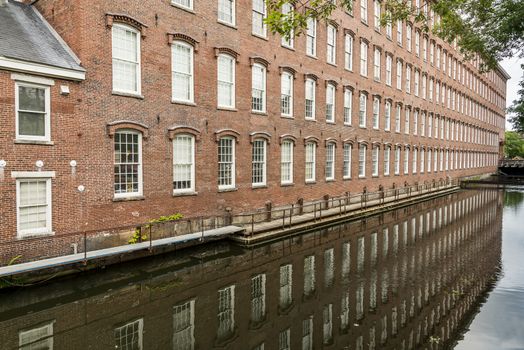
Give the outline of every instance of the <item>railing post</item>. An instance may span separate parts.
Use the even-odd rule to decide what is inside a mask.
[[[84,232],[84,264],[87,264],[87,235],[85,231]]]
[[[202,215],[201,222],[201,226],[202,238],[202,242],[204,239],[204,218]]]
[[[316,203],[314,203],[314,220],[316,223]]]
[[[285,214],[286,210],[284,208],[283,212],[282,221],[282,227],[284,230],[285,224]]]
[[[289,226],[290,228],[292,225],[292,218],[294,210],[294,204],[292,204],[291,209],[290,215]]]
[[[320,203],[319,215],[319,219],[322,220],[322,203]]]
[[[152,224],[149,224],[149,250],[151,254],[152,251]]]
[[[251,214],[251,236],[253,236],[254,232],[254,214]]]

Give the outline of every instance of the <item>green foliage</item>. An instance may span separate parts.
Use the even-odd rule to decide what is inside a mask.
[[[128,244],[134,244],[142,242],[149,238],[146,232],[151,226],[153,224],[157,223],[175,221],[180,219],[183,217],[181,213],[178,213],[167,216],[162,216],[156,219],[150,220],[148,224],[142,227],[136,228],[133,234],[129,240],[128,239]]]
[[[511,115],[509,119],[513,126],[514,130],[520,133],[524,133],[524,75],[522,80],[520,81],[519,86],[518,95],[518,99],[513,101],[512,105],[508,111]],[[524,72],[524,63],[521,67]],[[523,21],[524,23],[524,18]]]
[[[23,256],[22,255],[18,255],[10,259],[8,263],[7,262],[7,266],[10,266],[16,264],[17,261],[21,259],[22,259]]]
[[[511,158],[518,156],[520,157],[524,157],[524,140],[521,135],[516,132],[512,131],[506,131],[505,138],[504,153],[506,157]]]

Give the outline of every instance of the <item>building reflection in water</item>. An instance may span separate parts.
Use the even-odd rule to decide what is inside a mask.
[[[211,349],[217,347],[232,349],[336,349],[441,349],[449,347],[469,314],[473,311],[497,274],[501,256],[502,193],[497,191],[467,191],[425,202],[377,216],[286,239],[272,244],[245,250],[222,244],[236,253],[219,254],[213,258],[197,259],[188,250],[173,257],[134,262],[144,274],[130,283],[124,269],[89,275],[35,289],[10,292],[0,304],[0,340],[3,349]],[[91,289],[85,288],[85,283],[92,283]],[[75,290],[85,290],[81,293],[67,293]],[[81,282],[87,278],[96,282]]]

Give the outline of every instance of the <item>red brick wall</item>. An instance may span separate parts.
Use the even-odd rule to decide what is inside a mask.
[[[237,26],[233,28],[217,23],[216,2],[196,0],[194,14],[170,5],[169,0],[141,1],[84,1],[40,0],[37,7],[71,47],[87,70],[86,82],[70,84],[72,92],[69,97],[58,96],[59,82],[52,89],[52,136],[55,146],[14,145],[13,86],[8,73],[0,73],[0,87],[7,92],[0,97],[0,117],[7,121],[0,131],[0,146],[8,151],[0,156],[9,162],[5,180],[0,185],[2,190],[0,215],[5,228],[1,234],[6,240],[15,237],[15,186],[9,175],[12,170],[32,170],[36,159],[45,161],[45,169],[57,171],[57,177],[53,182],[53,228],[57,234],[78,231],[80,220],[88,222],[86,229],[95,230],[143,222],[153,217],[180,212],[186,216],[223,213],[228,206],[236,212],[262,207],[268,199],[277,204],[296,202],[297,198],[311,199],[323,196],[378,188],[442,178],[494,172],[494,167],[393,177],[393,151],[391,155],[391,175],[384,178],[382,152],[379,161],[379,178],[371,179],[371,146],[368,147],[366,179],[358,179],[358,146],[353,147],[352,180],[342,180],[342,141],[347,139],[429,146],[455,147],[483,152],[498,152],[498,146],[483,146],[383,131],[384,98],[468,122],[498,133],[501,129],[430,103],[395,88],[395,59],[399,57],[461,91],[465,88],[386,38],[358,20],[344,13],[335,13],[334,18],[339,25],[337,36],[337,66],[326,64],[326,25],[320,22],[317,27],[317,60],[305,56],[305,39],[303,35],[295,39],[295,51],[280,47],[280,37],[269,34],[267,41],[251,35],[251,2],[246,0],[237,1]],[[143,143],[143,201],[113,202],[113,141],[106,132],[106,124],[123,118],[147,124],[149,136]],[[105,13],[126,14],[147,25],[147,34],[141,41],[142,99],[112,95],[111,29],[106,26]],[[172,148],[166,130],[173,125],[189,125],[201,131],[201,138],[196,147],[196,196],[172,197]],[[200,43],[194,57],[195,91],[195,107],[171,103],[171,51],[167,41],[167,32],[185,33]],[[236,111],[217,110],[215,47],[228,46],[240,54],[236,70]],[[237,192],[219,193],[217,183],[217,149],[215,131],[228,127],[239,132],[236,161]],[[251,189],[251,152],[249,133],[262,130],[273,135],[268,150],[267,188]],[[251,114],[251,77],[250,56],[261,56],[270,62],[267,80],[267,116]],[[292,66],[298,72],[294,84],[294,120],[280,117],[280,83],[279,66]],[[280,186],[280,157],[279,136],[290,133],[298,139],[294,155],[294,186]],[[314,135],[321,140],[317,152],[317,184],[304,184],[304,136]],[[319,75],[316,98],[316,122],[304,121],[304,72]],[[326,183],[324,173],[324,142],[328,137],[337,140],[335,181]],[[325,82],[328,78],[336,81],[336,125],[325,123]],[[344,28],[351,28],[355,33],[353,73],[344,70]],[[353,104],[353,127],[343,126],[343,85],[351,85],[355,90]],[[368,79],[359,75],[359,37],[370,40]],[[368,90],[368,129],[358,128],[358,90]],[[371,129],[372,94],[381,94],[381,130]],[[373,44],[382,47],[382,83],[373,82]],[[393,54],[393,87],[385,86],[385,50]],[[465,93],[502,114],[497,107],[467,89]],[[74,158],[78,163],[76,178],[72,177],[68,162]],[[75,189],[80,183],[86,186],[83,203]],[[449,44],[441,43],[449,52],[454,51]],[[403,109],[400,122],[403,127],[405,114]]]

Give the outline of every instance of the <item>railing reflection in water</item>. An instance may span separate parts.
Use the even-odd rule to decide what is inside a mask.
[[[131,284],[117,285],[123,274],[109,272],[100,278],[99,283],[114,282],[111,289],[69,298],[67,303],[55,292],[52,285],[24,292],[26,298],[47,300],[48,307],[35,305],[30,315],[16,310],[16,297],[7,305],[8,296],[0,305],[0,340],[4,349],[28,349],[37,346],[47,349],[211,349],[219,346],[228,349],[318,349],[325,347],[340,349],[441,349],[449,347],[466,315],[472,311],[498,271],[501,253],[502,193],[497,191],[465,191],[381,215],[282,240],[278,242],[210,259],[194,259],[190,253],[178,255],[161,263],[132,262],[148,274]]]

